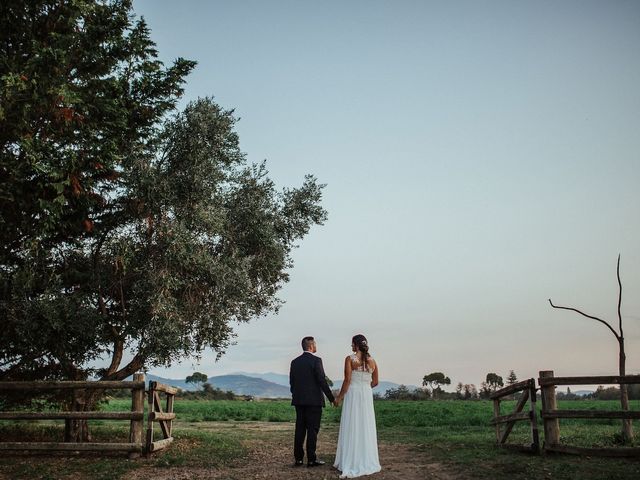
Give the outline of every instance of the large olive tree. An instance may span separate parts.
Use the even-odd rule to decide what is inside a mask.
[[[238,143],[233,112],[221,108],[210,98],[190,103],[183,112],[173,112],[184,79],[195,63],[180,59],[167,69],[158,59],[144,21],[132,18],[130,1],[5,1],[0,8],[0,319],[0,379],[85,378],[92,374],[102,379],[120,380],[139,370],[199,355],[207,346],[222,354],[233,338],[233,325],[278,310],[277,292],[287,280],[287,270],[292,266],[291,251],[313,224],[321,224],[327,216],[320,204],[322,187],[309,175],[298,188],[279,190],[267,176],[265,165],[248,165]],[[91,366],[105,357],[109,366],[98,369]]]

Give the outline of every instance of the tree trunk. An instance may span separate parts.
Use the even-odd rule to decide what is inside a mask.
[[[632,419],[624,419],[622,422],[622,438],[624,443],[630,443],[633,439],[633,434]],[[624,337],[620,336],[618,340],[619,342],[619,375],[624,377],[626,370],[625,364],[626,362],[626,357],[624,347]],[[621,384],[620,389],[621,407],[623,411],[629,411],[628,388],[626,384]]]
[[[64,441],[76,443],[87,442],[91,442],[91,437],[88,426],[88,421],[84,420],[66,419],[65,424]],[[92,396],[90,393],[83,390],[74,390],[70,404],[70,411],[84,411],[90,409],[92,409],[95,402],[92,401]]]

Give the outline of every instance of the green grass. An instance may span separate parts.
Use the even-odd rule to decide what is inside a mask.
[[[493,404],[488,401],[448,401],[376,401],[375,405],[378,428],[384,428],[401,426],[433,428],[442,426],[447,427],[461,427],[480,426],[486,429],[493,414]],[[295,422],[295,412],[288,401],[239,401],[221,400],[217,401],[205,400],[191,400],[175,403],[174,409],[180,421],[195,422],[218,421],[242,421]],[[584,401],[559,401],[558,409],[620,410],[619,401],[586,400]],[[600,419],[573,419],[560,421],[562,425],[567,425],[570,432],[576,426],[590,426],[619,425],[620,420]],[[323,424],[339,424],[341,410],[328,406],[323,412]],[[130,401],[117,399],[109,402],[103,408],[109,411],[125,411],[130,409]],[[507,401],[502,404],[501,414],[511,413],[515,406],[516,401]],[[634,410],[640,410],[640,401],[634,400],[629,407]],[[543,424],[538,413],[539,425]],[[537,402],[539,410],[541,402]]]
[[[174,427],[174,442],[166,449],[148,459],[143,458],[130,460],[123,454],[109,454],[91,453],[78,457],[61,454],[27,456],[19,454],[0,457],[0,479],[4,473],[9,478],[17,480],[39,479],[48,480],[67,478],[89,478],[97,480],[111,480],[117,478],[126,478],[126,473],[141,466],[150,466],[162,468],[187,466],[211,468],[232,464],[246,455],[247,449],[243,442],[247,436],[242,430],[232,431],[199,430],[181,423]],[[21,423],[13,422],[0,425],[0,434],[5,441],[61,441],[64,430],[63,423],[55,421]],[[92,421],[90,427],[93,442],[128,442],[129,422],[114,421]]]
[[[246,436],[241,431],[233,432],[200,431],[188,428],[181,431],[177,429],[174,433],[175,440],[173,444],[154,460],[154,465],[160,467],[186,466],[197,467],[218,467],[234,463],[238,459],[243,458],[247,451],[242,442]]]
[[[379,439],[384,442],[405,444],[448,467],[453,473],[479,479],[500,478],[526,479],[533,478],[582,478],[586,479],[609,478],[615,479],[640,478],[640,461],[636,460],[558,455],[534,456],[496,448],[494,429],[488,424],[493,415],[493,403],[486,401],[431,401],[421,402],[399,401],[381,401],[375,403]],[[141,465],[164,467],[214,467],[234,464],[247,456],[247,445],[255,436],[257,431],[244,428],[242,422],[294,422],[295,412],[287,401],[181,401],[177,398],[174,409],[178,419],[174,427],[176,441],[165,451],[146,460],[129,461],[122,457],[67,458],[62,462],[51,458],[26,462],[18,456],[0,459],[0,472],[6,472],[9,478],[63,478],[72,471],[86,478],[116,478]],[[562,443],[584,446],[618,446],[620,420],[599,420],[576,419],[560,421]],[[96,440],[117,439],[126,442],[128,422],[92,421],[92,432]],[[62,433],[62,422],[29,423],[27,434],[32,440],[59,439]],[[568,401],[559,403],[559,409],[619,410],[617,401]],[[25,434],[25,423],[0,422],[0,434],[6,439]],[[514,443],[528,443],[530,434],[526,423],[519,422],[508,440]],[[340,409],[326,407],[322,421],[327,427],[339,424]],[[130,410],[129,400],[112,400],[102,408],[112,411]],[[503,402],[502,414],[513,411],[515,402]],[[206,422],[228,422],[229,426],[224,428]],[[640,401],[632,401],[631,409],[640,409]],[[640,423],[635,421],[635,431],[640,436]],[[273,435],[290,435],[286,429]],[[540,421],[540,436],[543,441],[542,425]]]

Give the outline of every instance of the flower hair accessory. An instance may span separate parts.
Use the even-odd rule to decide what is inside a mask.
[[[368,346],[368,344],[366,340],[363,340],[359,343],[364,346]]]

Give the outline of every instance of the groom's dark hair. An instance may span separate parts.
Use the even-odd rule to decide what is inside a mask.
[[[310,336],[307,336],[302,339],[301,343],[303,351],[305,351],[309,350],[311,346],[314,341],[314,337]]]

